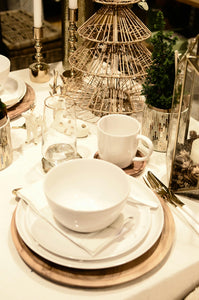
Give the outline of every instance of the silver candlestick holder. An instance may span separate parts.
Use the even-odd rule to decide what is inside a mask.
[[[78,9],[70,9],[69,7],[68,12],[68,18],[69,24],[68,31],[69,35],[68,42],[68,59],[72,53],[73,54],[76,50],[76,45],[78,40],[77,37],[77,27],[76,23],[78,20]],[[74,76],[74,71],[70,68],[69,61],[67,61],[67,64],[66,69],[63,73],[63,76],[66,77],[70,77]]]
[[[43,63],[42,47],[42,43],[41,41],[43,37],[43,27],[35,27],[33,28],[34,34],[35,46],[36,52],[35,56],[36,62],[30,65],[29,67],[30,73],[30,77],[31,81],[35,82],[40,83],[48,82],[50,79],[50,69],[48,64],[44,62]]]

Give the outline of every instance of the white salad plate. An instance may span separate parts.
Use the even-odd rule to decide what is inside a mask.
[[[9,76],[5,84],[4,90],[0,92],[0,97],[5,104],[6,104],[7,108],[9,108],[14,105],[21,101],[21,100],[24,96],[26,92],[26,85],[24,81],[20,79],[13,76],[14,75],[9,75]]]
[[[134,215],[134,222],[132,228],[123,235],[114,241],[99,253],[94,256],[92,256],[68,239],[62,236],[43,220],[39,217],[22,201],[18,204],[16,215],[16,224],[19,234],[23,240],[35,253],[48,260],[63,266],[84,269],[97,269],[113,267],[129,262],[139,257],[152,247],[159,237],[162,231],[164,223],[164,216],[163,209],[158,199],[149,188],[142,183],[131,177],[129,177],[132,189],[136,191],[136,196],[147,198],[158,203],[159,205],[157,209],[149,209],[148,207],[140,205],[127,205],[123,212],[125,217],[125,210],[129,212],[130,209]]]

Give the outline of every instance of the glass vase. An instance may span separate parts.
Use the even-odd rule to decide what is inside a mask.
[[[169,136],[167,154],[167,163],[169,188],[175,192],[194,196],[199,199],[199,35],[192,40],[187,51],[178,63],[178,74],[176,77],[173,99],[172,114],[169,129]]]

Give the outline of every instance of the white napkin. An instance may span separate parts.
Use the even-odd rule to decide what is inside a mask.
[[[33,210],[37,215],[46,221],[61,234],[63,235],[78,246],[83,249],[88,253],[93,256],[97,254],[112,242],[119,236],[123,235],[127,232],[132,229],[134,222],[131,209],[129,204],[128,210],[123,211],[120,215],[115,222],[108,227],[100,231],[91,233],[80,233],[72,231],[61,225],[57,223],[53,216],[52,212],[49,206],[43,190],[43,181],[40,181],[33,184],[27,186],[23,188],[17,192],[17,196],[26,202]]]

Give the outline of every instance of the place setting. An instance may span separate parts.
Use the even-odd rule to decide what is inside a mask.
[[[12,234],[15,245],[21,257],[27,264],[41,275],[49,279],[48,269],[51,265],[50,279],[57,281],[65,280],[65,284],[71,284],[69,274],[78,271],[78,276],[73,279],[73,284],[80,286],[107,286],[122,283],[137,278],[150,271],[166,257],[172,245],[174,234],[174,228],[173,219],[169,209],[141,182],[132,177],[128,177],[121,169],[105,161],[105,167],[116,170],[120,173],[118,181],[123,177],[125,198],[116,216],[112,220],[110,212],[117,208],[112,202],[108,203],[103,192],[103,201],[99,200],[96,191],[96,185],[102,189],[107,181],[99,182],[100,175],[94,176],[92,173],[92,183],[82,179],[82,164],[86,165],[89,170],[102,168],[104,177],[104,160],[78,159],[63,163],[49,171],[44,182],[37,183],[18,191],[17,195],[21,199],[12,220]],[[104,188],[109,189],[108,198],[115,199],[121,188],[116,189],[108,183],[109,187]],[[54,193],[61,196],[66,193],[72,201],[63,207],[61,199],[57,200]],[[106,280],[117,271],[122,273],[119,282]],[[53,176],[60,176],[59,172],[62,172],[62,184],[60,178],[58,186],[52,184]],[[94,193],[92,202],[84,203],[85,189],[88,195]],[[70,173],[75,169],[75,181],[74,174],[66,185],[67,171],[69,167]],[[146,198],[149,204],[144,205],[136,199]],[[45,192],[54,195],[50,201],[46,196]],[[86,281],[82,276],[86,273],[90,280]],[[130,195],[126,198],[127,191],[130,186]],[[73,213],[81,218],[73,219]],[[97,280],[92,279],[94,274],[98,275]],[[106,269],[105,275],[101,273],[101,269]],[[155,208],[150,206],[150,203],[156,203]],[[58,209],[52,209],[52,205],[57,205]],[[89,191],[86,184],[90,186],[93,191]],[[49,185],[56,188],[50,191]],[[106,169],[106,176],[111,175]],[[78,185],[78,189],[74,189],[74,185]],[[92,208],[92,204],[100,207]],[[96,230],[95,225],[102,229]],[[43,264],[48,264],[46,269]],[[76,175],[77,168],[79,176]],[[61,193],[57,192],[64,189]]]
[[[98,130],[98,151],[101,159],[89,158],[66,157],[63,161],[63,156],[58,150],[61,161],[53,165],[51,159],[57,159],[57,155],[46,156],[51,164],[51,168],[44,176],[42,180],[17,190],[15,194],[19,202],[13,216],[11,226],[13,240],[21,258],[35,271],[46,278],[62,284],[89,287],[98,287],[115,285],[130,281],[143,275],[155,268],[163,261],[168,254],[172,246],[175,229],[173,218],[169,209],[153,192],[145,183],[127,174],[122,168],[143,157],[134,157],[138,149],[138,139],[147,143],[146,149],[147,153],[143,158],[146,162],[153,150],[150,142],[147,138],[140,135],[140,125],[138,121],[128,116],[112,115],[102,117],[97,124]],[[42,153],[48,150],[45,142],[42,148]],[[110,154],[111,148],[117,149],[118,153]],[[123,158],[121,162],[109,160],[119,158],[119,156]],[[102,159],[103,155],[107,150],[109,157]],[[100,126],[103,122],[105,126],[102,131]],[[57,130],[60,136],[60,130],[53,122]],[[114,148],[111,144],[112,137],[114,141]],[[126,131],[130,125],[130,130],[127,135]],[[125,153],[130,153],[129,157],[125,157]],[[56,113],[51,114],[56,120]],[[75,146],[74,139],[70,145]],[[109,146],[109,153],[106,146],[106,142]],[[64,143],[69,143],[69,140],[65,139]],[[120,126],[115,126],[114,121]],[[52,148],[57,152],[57,147]],[[120,147],[123,143],[126,147]],[[115,276],[119,272],[121,276]],[[54,145],[56,140],[54,135]],[[75,273],[75,277],[70,276]],[[71,112],[71,106],[68,112]]]
[[[24,112],[31,108],[32,105],[34,105],[35,98],[35,94],[34,90],[30,85],[19,79],[15,77],[10,77],[11,81],[14,83],[15,87],[17,83],[18,87],[17,90],[15,93],[19,95],[17,98],[8,102],[6,101],[4,101],[7,106],[7,110],[10,120],[12,120],[18,117]],[[10,86],[9,89],[11,88]],[[18,92],[21,91],[20,93]]]
[[[11,67],[10,59],[3,55],[0,55],[0,63],[1,67],[0,78],[0,97],[6,106],[10,120],[18,116],[23,112],[29,108],[30,108],[30,105],[34,102],[35,96],[34,90],[27,84],[21,79],[14,75],[10,73],[10,65]]]
[[[24,81],[10,74],[10,61],[6,56],[0,55],[0,63],[2,67],[0,75],[0,97],[4,100],[2,101],[6,104],[7,108],[10,108],[17,103],[21,101],[21,100],[24,96],[26,92],[26,86]]]
[[[0,96],[4,99],[4,103],[5,103],[8,109],[20,102],[21,100],[24,96],[26,92],[26,84],[21,80],[13,76],[9,75],[7,80],[4,86],[4,88],[3,92],[1,92]]]

